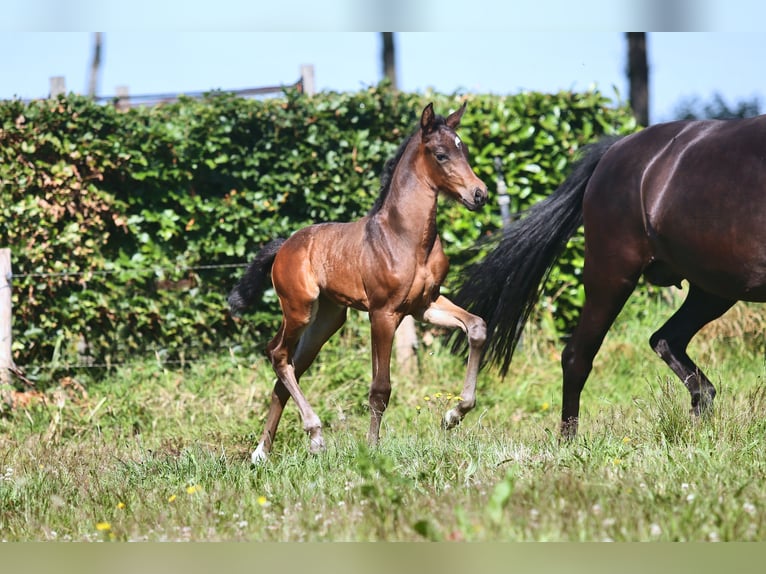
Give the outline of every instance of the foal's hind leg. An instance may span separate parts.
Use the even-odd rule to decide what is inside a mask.
[[[469,341],[469,354],[465,379],[459,403],[445,414],[442,424],[445,429],[450,429],[457,425],[475,405],[475,392],[482,350],[486,339],[486,324],[483,319],[466,311],[443,296],[439,296],[422,315],[422,320],[435,325],[451,328],[461,328],[466,334]]]
[[[705,292],[690,284],[689,293],[681,307],[650,339],[650,344],[653,349],[681,380],[690,392],[692,412],[696,416],[711,406],[716,393],[714,386],[706,376],[689,357],[686,352],[687,346],[693,336],[706,324],[723,315],[735,302]]]
[[[293,355],[292,363],[296,384],[301,376],[312,363],[323,345],[344,323],[346,319],[346,307],[336,305],[320,296],[312,321],[301,335]],[[271,451],[272,445],[284,407],[291,394],[279,378],[275,384],[265,428],[258,446],[251,456],[254,463],[265,460]],[[314,438],[311,446],[316,450],[321,450],[324,444],[320,433],[319,440]]]

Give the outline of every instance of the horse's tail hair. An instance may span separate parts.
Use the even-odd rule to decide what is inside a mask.
[[[563,251],[569,239],[582,224],[583,216],[582,206],[585,189],[600,160],[606,152],[619,138],[606,138],[585,148],[583,156],[575,164],[569,176],[555,192],[521,214],[522,218],[505,229],[496,246],[480,261],[468,267],[465,271],[455,298],[455,303],[486,320],[488,339],[483,359],[500,365],[502,376],[507,373],[525,324],[538,299],[550,270]]]
[[[282,238],[277,238],[264,245],[245,271],[242,277],[228,295],[228,303],[232,314],[238,315],[260,299],[267,287],[267,282],[276,254],[286,240]]]

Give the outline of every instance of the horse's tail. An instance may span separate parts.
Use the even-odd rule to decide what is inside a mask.
[[[555,262],[563,251],[568,240],[582,224],[582,206],[585,189],[600,159],[618,138],[607,138],[585,148],[585,153],[575,165],[567,179],[553,194],[533,206],[523,214],[523,218],[506,229],[495,248],[482,260],[467,269],[455,299],[456,303],[487,321],[488,344],[485,348],[485,358],[500,365],[502,375],[506,374],[526,322],[540,295],[544,282]]]
[[[267,287],[267,282],[276,254],[286,240],[282,238],[277,238],[266,244],[259,252],[247,268],[242,277],[232,290],[228,296],[228,303],[232,314],[237,315],[260,299]]]

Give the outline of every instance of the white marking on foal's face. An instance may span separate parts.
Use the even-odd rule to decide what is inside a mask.
[[[456,148],[460,149],[461,145],[461,141],[459,137],[459,136],[456,135],[454,141]]]

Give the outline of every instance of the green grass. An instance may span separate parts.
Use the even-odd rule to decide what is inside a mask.
[[[477,408],[455,429],[446,433],[438,426],[452,395],[461,392],[463,360],[450,354],[439,339],[419,350],[420,372],[409,377],[395,372],[391,404],[384,417],[381,444],[372,450],[364,442],[369,419],[366,408],[370,361],[365,320],[357,316],[323,352],[301,384],[325,425],[326,454],[311,456],[294,404],[285,411],[271,460],[254,468],[248,460],[262,429],[274,377],[256,347],[251,357],[222,356],[176,371],[148,362],[132,364],[84,390],[70,379],[45,394],[45,401],[2,411],[0,419],[0,540],[145,541],[378,541],[458,540],[463,541],[643,541],[766,540],[764,437],[766,433],[763,334],[733,330],[736,336],[701,334],[689,349],[719,389],[714,412],[700,421],[690,420],[688,393],[647,346],[648,335],[672,312],[666,304],[637,300],[626,308],[604,343],[582,397],[580,436],[571,444],[558,443],[560,396],[559,347],[541,332],[529,331],[505,381],[490,368],[480,374]]]

